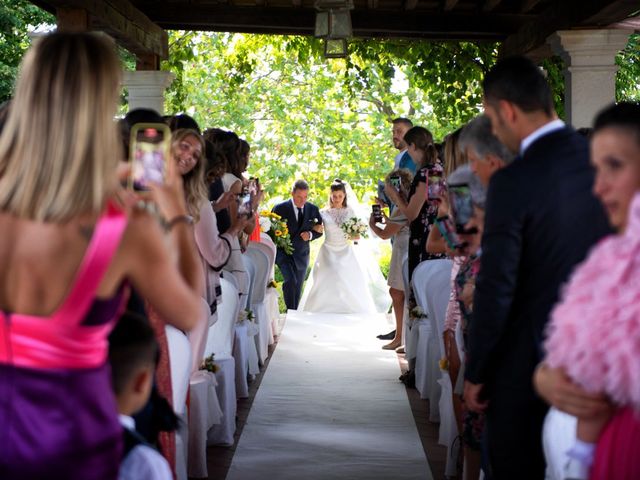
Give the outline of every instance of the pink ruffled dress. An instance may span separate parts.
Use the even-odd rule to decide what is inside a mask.
[[[621,457],[622,450],[615,447],[621,438],[640,438],[640,419],[633,411],[640,412],[640,194],[636,194],[631,205],[627,227],[624,234],[610,236],[601,241],[590,253],[586,261],[577,268],[563,292],[562,299],[552,312],[545,346],[547,353],[546,362],[552,367],[562,367],[574,381],[588,391],[606,393],[621,409],[604,431],[599,441],[591,478],[637,478],[610,469],[618,469],[640,471],[640,443],[625,446],[625,458]]]

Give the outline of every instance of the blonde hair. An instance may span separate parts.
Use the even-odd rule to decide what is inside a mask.
[[[103,209],[106,199],[116,186],[115,171],[119,155],[116,125],[113,119],[119,92],[120,66],[113,44],[104,36],[87,33],[54,33],[36,41],[23,60],[15,94],[0,141],[0,209],[22,218],[38,221],[65,222],[79,214],[98,213]]]
[[[188,211],[190,215],[194,217],[195,221],[199,221],[201,207],[203,202],[207,201],[208,197],[208,188],[205,180],[206,160],[206,153],[204,140],[200,134],[196,131],[191,129],[178,129],[172,133],[171,150],[173,161],[177,161],[177,150],[180,143],[187,137],[195,137],[201,145],[202,151],[201,156],[194,168],[189,172],[183,176],[185,196]]]
[[[411,171],[407,169],[403,168],[397,168],[388,173],[385,178],[385,183],[390,183],[390,179],[395,176],[400,178],[400,184],[403,194],[407,195],[410,190],[413,179],[413,175]]]
[[[446,178],[459,167],[468,163],[468,159],[464,151],[460,147],[460,135],[462,130],[461,128],[446,136],[444,140],[444,174]]]

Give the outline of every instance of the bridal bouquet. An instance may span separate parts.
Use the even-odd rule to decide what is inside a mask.
[[[347,240],[356,240],[361,237],[366,238],[368,235],[368,226],[364,223],[357,217],[352,217],[347,219],[341,224],[341,228]]]
[[[260,218],[259,220],[261,232],[267,233],[277,247],[283,249],[285,253],[289,255],[293,253],[293,248],[286,220],[283,220],[281,216],[267,210],[265,210],[260,212]]]

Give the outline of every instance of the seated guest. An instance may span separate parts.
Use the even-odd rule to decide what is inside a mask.
[[[121,424],[124,429],[124,454],[118,477],[121,480],[171,480],[173,476],[169,465],[164,457],[147,443],[144,438],[136,431],[135,422],[132,416],[143,408],[150,396],[159,349],[153,330],[143,317],[130,313],[125,313],[109,337],[109,359],[114,390]]]
[[[117,321],[130,283],[162,316],[166,322],[186,331],[193,327],[199,313],[202,276],[182,193],[181,180],[173,168],[168,169],[166,185],[153,185],[151,194],[161,214],[167,219],[175,251],[169,251],[166,238],[157,219],[145,210],[122,207],[114,199],[119,190],[115,173],[120,152],[114,118],[119,93],[120,65],[112,44],[102,37],[86,33],[55,33],[37,40],[24,58],[13,101],[0,142],[0,337],[0,419],[3,446],[0,450],[0,471],[3,478],[116,479],[122,452],[121,430],[107,362],[107,337]],[[33,140],[34,125],[38,125],[38,141]]]

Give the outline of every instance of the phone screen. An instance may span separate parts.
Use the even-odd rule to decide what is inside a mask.
[[[242,193],[239,198],[238,216],[245,216],[249,217],[252,213],[252,205],[254,199],[258,193],[258,180],[253,177],[248,180],[246,184],[243,188]]]
[[[380,205],[374,204],[373,206],[372,204],[372,209],[373,217],[375,222],[382,222],[383,219]]]
[[[400,192],[401,179],[397,176],[393,176],[389,178],[389,181],[392,186],[393,186],[396,191]]]
[[[438,218],[436,221],[436,225],[442,236],[445,240],[450,248],[455,249],[460,248],[465,245],[460,240],[456,233],[456,229],[453,223],[449,217],[445,217],[443,218]]]
[[[446,191],[446,185],[443,176],[443,172],[441,168],[434,168],[427,171],[428,179],[427,196],[429,200],[433,200],[442,196]]]
[[[132,127],[130,146],[131,171],[130,178],[130,186],[135,190],[149,190],[151,183],[164,183],[166,161],[168,157],[169,146],[171,133],[167,125],[161,124],[137,124]]]
[[[469,221],[473,215],[473,205],[469,184],[463,184],[455,185],[449,184],[448,188],[450,201],[451,210],[454,217],[457,233],[471,233],[465,231],[465,226]]]

